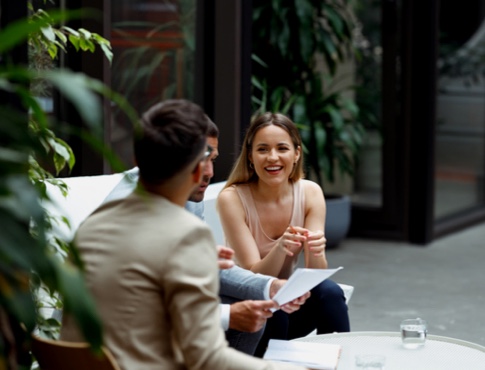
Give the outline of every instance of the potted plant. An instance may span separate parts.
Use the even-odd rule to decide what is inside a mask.
[[[321,185],[326,195],[327,207],[326,235],[329,247],[337,245],[340,239],[346,235],[350,224],[350,198],[346,195],[331,194],[327,187],[341,177],[353,177],[358,154],[365,131],[359,119],[359,110],[352,97],[353,84],[345,81],[348,75],[345,69],[356,54],[352,46],[353,20],[349,0],[277,0],[273,1],[253,0],[253,106],[255,110],[279,111],[289,115],[299,127],[304,146],[307,175]],[[331,229],[332,225],[341,228],[335,233]],[[332,210],[335,202],[339,210]],[[341,215],[343,219],[336,219],[337,215]]]
[[[80,12],[67,12],[55,10],[48,12],[36,8],[29,2],[30,16],[1,26],[0,33],[0,52],[4,58],[0,63],[0,109],[2,120],[0,131],[2,146],[0,157],[0,191],[3,197],[0,212],[3,227],[0,232],[0,269],[1,273],[0,304],[0,363],[8,368],[29,368],[32,360],[29,350],[29,336],[35,329],[48,336],[60,329],[57,320],[42,318],[37,292],[41,284],[49,293],[58,292],[62,297],[62,302],[78,321],[85,337],[95,349],[99,349],[102,342],[102,328],[95,306],[84,282],[81,262],[73,245],[68,245],[50,237],[49,232],[54,222],[65,222],[65,220],[53,219],[43,209],[40,201],[48,201],[45,182],[51,181],[65,192],[67,187],[54,178],[65,167],[71,169],[74,164],[74,158],[71,148],[53,132],[61,126],[43,108],[38,96],[46,88],[53,88],[66,96],[79,113],[90,130],[79,132],[84,138],[88,137],[92,145],[106,151],[96,134],[101,131],[102,107],[99,99],[100,95],[111,99],[128,110],[129,106],[123,98],[99,82],[81,74],[57,68],[49,63],[44,63],[43,52],[55,58],[59,49],[64,50],[69,42],[83,50],[91,50],[98,46],[104,50],[106,56],[110,57],[109,42],[100,36],[84,30],[75,30],[54,26],[59,23],[82,16]],[[26,66],[12,63],[9,58],[13,49],[26,43],[30,45],[31,66]],[[72,257],[64,262],[59,256],[67,253]],[[129,114],[135,122],[137,116],[130,110]],[[41,63],[48,68],[39,68]]]

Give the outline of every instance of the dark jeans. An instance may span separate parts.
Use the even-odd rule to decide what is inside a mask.
[[[327,279],[311,290],[311,296],[299,310],[291,314],[287,314],[281,310],[276,311],[271,318],[267,321],[264,333],[255,352],[255,357],[263,357],[270,339],[279,339],[288,340],[305,336],[317,328],[317,334],[323,334],[337,332],[350,332],[350,326],[348,314],[348,309],[343,291],[335,282]]]

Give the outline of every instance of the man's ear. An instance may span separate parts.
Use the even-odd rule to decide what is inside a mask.
[[[204,167],[204,162],[202,161],[200,161],[195,167],[192,173],[192,179],[194,183],[199,184],[202,180],[203,173]]]

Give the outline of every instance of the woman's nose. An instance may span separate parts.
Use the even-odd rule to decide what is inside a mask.
[[[269,160],[277,160],[278,157],[277,154],[276,150],[272,149],[273,150],[270,150],[268,157]]]

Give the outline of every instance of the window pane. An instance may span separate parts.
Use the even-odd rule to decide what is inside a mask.
[[[483,76],[485,52],[485,23],[484,10],[479,1],[474,1],[470,7],[461,7],[459,12],[455,6],[443,4],[440,21],[440,49],[437,105],[435,195],[435,218],[439,219],[484,204],[484,196],[483,177],[484,173],[485,83]]]
[[[126,97],[139,113],[158,101],[171,98],[185,98],[193,101],[194,80],[195,30],[196,0],[146,0],[142,1],[132,0],[120,0],[112,4],[112,17],[111,40],[114,53],[111,82],[112,88]],[[111,132],[110,142],[113,148],[128,167],[133,166],[132,139],[132,127],[128,120],[114,107],[112,111]]]
[[[381,82],[382,59],[381,32],[382,25],[381,16],[381,1],[372,1],[368,2],[360,2],[356,12],[356,17],[359,21],[356,40],[357,46],[361,53],[361,59],[357,60],[356,77],[356,101],[360,111],[360,118],[367,129],[366,136],[359,159],[352,198],[354,204],[379,207],[382,205],[382,142],[381,129],[382,125],[381,108],[382,97]]]

